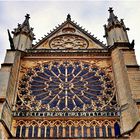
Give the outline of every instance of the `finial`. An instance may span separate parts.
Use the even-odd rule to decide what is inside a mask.
[[[67,16],[67,20],[71,20],[71,15],[69,13]]]
[[[114,11],[112,7],[111,8],[110,6],[108,11],[111,13]]]
[[[26,19],[29,19],[30,17],[29,13],[28,15],[27,13],[25,16]]]

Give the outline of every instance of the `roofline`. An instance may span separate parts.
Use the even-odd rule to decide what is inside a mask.
[[[84,34],[86,35],[96,43],[100,45],[101,47],[106,48],[107,48],[107,46],[94,37],[92,37],[94,36],[89,33],[87,32],[89,31],[87,31],[78,25],[76,24],[78,23],[74,23],[76,22],[69,20],[67,20],[65,21],[55,29],[48,34],[48,35],[43,38],[41,38],[43,39],[38,41],[40,42],[37,42],[34,46],[33,44],[33,48],[36,48],[41,44],[47,39],[57,32],[59,30],[64,27],[67,23],[69,23],[76,27],[78,29]]]

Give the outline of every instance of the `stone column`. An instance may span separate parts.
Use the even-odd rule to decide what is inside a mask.
[[[90,126],[88,124],[87,129],[87,137],[90,137],[91,133],[90,130]]]
[[[71,126],[69,126],[69,137],[71,137]]]
[[[41,127],[39,125],[38,130],[38,137],[41,137]]]
[[[94,137],[96,137],[96,126],[94,126]]]
[[[55,126],[50,126],[50,137],[53,137],[53,127]]]
[[[77,137],[78,137],[78,126],[75,126],[75,131],[74,136]]]
[[[29,126],[26,126],[26,130],[25,137],[28,137],[29,130]]]
[[[84,136],[84,129],[82,124],[81,128],[81,132],[83,138]]]
[[[114,125],[111,125],[111,131],[113,138],[115,136],[114,127]]]
[[[101,125],[99,128],[99,134],[101,138],[103,136],[102,127]]]
[[[66,135],[66,127],[65,129],[66,126],[64,124],[62,132],[62,137],[65,137]]]
[[[34,137],[34,130],[35,126],[32,126],[32,137]]]

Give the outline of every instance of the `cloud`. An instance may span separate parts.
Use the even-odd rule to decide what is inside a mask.
[[[35,1],[37,2],[29,1],[19,1],[9,2],[11,1],[4,2],[0,2],[0,25],[1,29],[0,40],[1,45],[0,54],[0,63],[2,63],[4,59],[6,49],[9,48],[9,44],[8,40],[7,29],[13,30],[13,28],[17,27],[17,23],[22,23],[24,20],[24,15],[27,13],[31,14],[30,24],[32,28],[33,26],[34,28],[34,32],[36,36],[37,39],[40,39],[45,34],[54,28],[57,24],[61,24],[66,18],[66,16],[69,12],[71,15],[73,20],[77,22],[82,26],[88,30],[93,34],[99,39],[105,42],[106,42],[105,38],[103,38],[104,32],[104,30],[103,25],[107,23],[108,13],[108,11],[107,11],[109,7],[114,7],[114,13],[118,16],[119,20],[121,18],[125,18],[124,23],[125,21],[126,26],[130,27],[131,30],[128,33],[130,41],[130,43],[132,39],[135,39],[136,46],[135,44],[135,46],[137,59],[139,64],[140,64],[140,56],[139,41],[139,37],[140,27],[139,29],[140,22],[140,18],[138,18],[140,15],[140,11],[139,4],[140,6],[140,1],[95,1],[89,0],[91,1],[86,1],[82,0],[84,1]]]

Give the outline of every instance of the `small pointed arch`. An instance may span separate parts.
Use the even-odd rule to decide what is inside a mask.
[[[37,121],[33,120],[32,119],[31,124],[32,126],[36,126],[35,125],[39,126],[39,123]]]
[[[19,120],[17,124],[18,125],[22,126],[25,125],[26,125],[26,121],[22,120]]]
[[[115,122],[114,126],[115,136],[115,137],[119,137],[121,133],[120,132],[120,126],[118,122]]]
[[[70,126],[74,125],[74,122],[72,120],[68,120],[67,123],[68,126]]]
[[[98,121],[94,120],[92,120],[90,124],[92,125],[90,126],[94,126],[98,125],[99,127],[100,123]]]
[[[56,120],[54,123],[54,125],[58,126],[62,125],[62,122],[60,120]]]
[[[48,126],[50,125],[50,122],[48,120],[44,120],[41,125]]]
[[[85,126],[86,125],[86,121],[82,120],[80,120],[78,124],[81,126]]]
[[[108,120],[104,120],[102,123],[102,125],[106,126],[111,125],[111,122]]]

